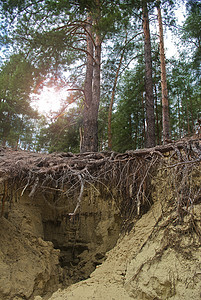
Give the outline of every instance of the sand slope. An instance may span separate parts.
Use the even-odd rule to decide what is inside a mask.
[[[200,241],[197,234],[192,230],[190,221],[186,218],[184,224],[176,226],[171,221],[174,217],[174,212],[169,211],[167,217],[162,215],[161,204],[158,200],[154,205],[150,211],[137,221],[131,232],[122,238],[115,247],[108,254],[107,260],[93,272],[88,280],[83,281],[71,286],[65,290],[60,290],[52,295],[51,300],[69,300],[102,299],[107,300],[116,299],[140,299],[175,299],[191,299],[198,300],[201,296],[201,254]],[[197,219],[197,224],[201,224],[200,219],[201,205],[196,205],[194,212]]]

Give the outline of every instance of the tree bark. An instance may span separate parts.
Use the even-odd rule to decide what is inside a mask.
[[[93,132],[92,131],[92,125],[93,121],[92,118],[93,112],[92,114],[93,106],[93,97],[92,92],[93,76],[94,70],[93,72],[94,56],[94,46],[92,38],[92,18],[91,13],[88,13],[87,19],[86,32],[87,51],[86,64],[86,71],[84,89],[84,94],[85,98],[84,100],[83,121],[83,129],[80,133],[80,152],[84,152],[91,151],[92,139]]]
[[[177,98],[178,97],[177,103],[178,117],[178,129],[180,130],[177,131],[179,135],[179,138],[181,138],[181,118],[180,103],[180,99],[178,94]]]
[[[156,136],[157,144],[159,145],[161,144],[160,137],[160,133],[159,118],[158,104],[157,102],[158,98],[156,84],[154,85],[155,95],[155,106],[156,122]]]
[[[96,9],[93,13],[88,13],[86,29],[87,51],[86,73],[84,91],[85,89],[85,96],[83,118],[83,135],[81,139],[82,140],[80,148],[80,152],[98,152],[98,114],[100,99],[100,76],[101,54],[101,40],[97,25],[98,25],[100,17],[100,5],[99,0],[96,0]],[[92,33],[92,24],[95,27]]]
[[[190,107],[191,121],[191,131],[193,134],[194,126],[194,119],[193,110],[192,99],[191,95],[189,95]]]
[[[92,128],[92,136],[91,151],[97,152],[98,150],[98,115],[100,100],[100,74],[101,68],[100,70],[101,62],[101,40],[100,36],[98,32],[96,32],[95,44],[95,54],[94,73],[93,92],[93,96],[92,115],[91,114],[92,122],[91,124]]]
[[[113,107],[115,94],[119,73],[122,63],[125,51],[125,47],[124,47],[122,52],[121,55],[118,67],[116,71],[114,83],[112,91],[112,95],[111,97],[109,109],[108,116],[108,149],[111,150],[112,150],[112,132],[111,127],[112,113],[112,109]],[[126,34],[125,45],[126,45],[127,40],[127,36]]]
[[[143,23],[144,39],[145,61],[145,80],[146,102],[146,121],[147,125],[146,140],[146,147],[154,147],[155,145],[155,126],[154,105],[153,85],[152,72],[152,67],[151,46],[150,34],[149,23],[149,19],[148,14],[147,1],[143,0],[142,3]]]
[[[143,148],[145,143],[146,137],[146,131],[145,116],[144,101],[144,96],[142,91],[142,99],[141,97],[142,101],[142,105],[143,117]]]
[[[160,39],[160,52],[161,72],[161,78],[162,98],[162,105],[163,125],[163,142],[164,144],[168,142],[170,139],[170,127],[169,112],[168,93],[167,85],[166,72],[165,53],[164,48],[164,44],[163,29],[161,12],[160,3],[159,1],[157,6],[158,14],[159,33]]]

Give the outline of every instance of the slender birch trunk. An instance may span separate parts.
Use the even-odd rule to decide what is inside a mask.
[[[168,93],[167,85],[166,72],[165,54],[164,47],[164,42],[163,31],[162,18],[161,13],[160,2],[158,2],[157,11],[158,9],[158,22],[159,26],[160,46],[160,52],[161,72],[161,79],[162,99],[162,106],[163,126],[163,142],[164,144],[169,142],[170,138],[170,125],[169,112]]]
[[[155,145],[155,126],[154,105],[153,85],[152,72],[152,67],[151,46],[150,33],[149,24],[149,20],[147,2],[148,1],[144,0],[142,2],[143,23],[144,39],[145,61],[145,80],[146,102],[146,120],[147,124],[146,141],[146,147],[154,147]]]
[[[159,124],[159,120],[158,107],[157,98],[158,100],[157,93],[157,89],[155,84],[154,88],[155,92],[155,104],[156,120],[156,134],[157,144],[159,145],[161,144],[160,139],[160,135]]]

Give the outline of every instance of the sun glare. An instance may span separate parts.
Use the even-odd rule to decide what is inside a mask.
[[[58,89],[55,87],[50,87],[44,86],[39,94],[32,94],[32,107],[36,109],[42,114],[50,118],[54,116],[60,109],[65,100],[69,95],[69,94],[66,90],[62,89]]]

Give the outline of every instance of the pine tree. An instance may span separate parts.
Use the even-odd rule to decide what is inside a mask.
[[[30,58],[34,60],[43,73],[53,72],[57,75],[71,63],[74,63],[77,59],[83,67],[83,60],[87,63],[84,90],[82,88],[83,82],[79,82],[80,87],[80,91],[83,90],[83,103],[84,107],[83,120],[83,130],[81,147],[81,151],[98,151],[98,114],[100,99],[101,45],[108,32],[116,30],[114,24],[119,18],[118,5],[118,1],[108,1],[90,0],[88,1],[77,1],[73,2],[69,1],[62,2],[46,1],[40,1],[36,3],[31,1],[23,1],[15,3],[8,1],[3,1],[3,8],[9,12],[14,13],[18,11],[12,38],[22,48],[27,52]]]
[[[193,68],[197,71],[197,75],[200,79],[201,73],[201,5],[200,1],[196,0],[192,1],[193,0],[189,0],[188,2],[187,0],[187,17],[183,25],[182,30],[182,37],[184,42],[185,40],[185,46],[187,46],[189,50],[193,55]]]

